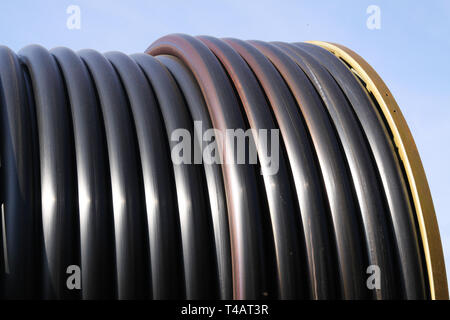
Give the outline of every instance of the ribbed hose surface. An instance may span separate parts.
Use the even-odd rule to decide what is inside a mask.
[[[333,54],[315,45],[303,43],[294,44],[170,35],[153,42],[145,54],[127,55],[117,52],[103,54],[90,50],[74,52],[66,48],[46,49],[35,45],[26,47],[16,54],[6,47],[0,47],[1,167],[2,239],[0,284],[2,298],[91,299],[205,299],[209,298],[232,299],[429,299],[426,269],[406,178],[389,131],[369,93],[347,66]],[[279,130],[278,169],[274,175],[265,172],[268,155],[275,145],[256,144],[257,163],[213,163],[201,161],[203,152],[213,138],[203,136],[208,129],[225,130]],[[180,129],[190,134],[194,163],[175,163],[171,154],[178,143],[172,135]],[[80,266],[82,288],[70,290],[67,285],[67,266]],[[367,267],[376,265],[380,272],[380,289],[369,289]],[[232,149],[225,149],[224,158],[232,157]]]

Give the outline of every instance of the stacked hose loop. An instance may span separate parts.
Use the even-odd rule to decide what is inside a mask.
[[[383,85],[364,61],[345,48],[325,43],[282,43],[170,35],[157,40],[143,53],[129,56],[118,52],[102,54],[92,50],[75,51],[65,48],[46,49],[32,44],[17,53],[0,46],[1,167],[2,238],[0,286],[2,298],[75,299],[423,299],[448,297],[440,239],[426,180],[413,140],[404,138],[409,132],[397,106],[391,111],[379,91]],[[206,162],[205,151],[213,145],[225,160],[234,155],[217,137],[204,138],[208,129],[249,131],[245,160],[250,159],[252,145],[258,161]],[[181,129],[192,138],[188,144],[195,152],[182,155],[187,162],[175,162],[173,156],[181,141],[173,136]],[[253,143],[262,129],[270,131],[269,144]],[[267,172],[268,155],[277,153],[277,171]],[[71,286],[78,268],[81,273],[81,288]]]

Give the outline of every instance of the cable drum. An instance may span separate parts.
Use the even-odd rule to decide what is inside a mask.
[[[324,42],[292,43],[252,41],[174,34],[157,39],[143,54],[127,55],[116,51],[102,54],[92,50],[73,51],[67,48],[47,49],[33,44],[16,53],[1,45],[0,49],[0,187],[1,215],[0,298],[7,299],[421,299],[449,299],[439,232],[429,189],[418,152],[401,112],[383,81],[361,57],[344,46]]]

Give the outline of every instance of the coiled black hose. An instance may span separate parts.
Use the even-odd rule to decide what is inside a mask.
[[[2,238],[0,287],[2,298],[73,299],[372,299],[430,299],[430,290],[418,224],[405,173],[391,134],[376,103],[362,82],[343,61],[323,48],[310,44],[293,44],[171,35],[159,39],[147,49],[147,54],[126,55],[118,52],[103,54],[87,49],[76,53],[64,47],[49,51],[36,45],[26,47],[17,54],[0,46],[1,168]],[[279,130],[279,146],[256,144],[257,163],[212,163],[202,160],[204,148],[214,140],[220,150],[222,141],[203,135],[207,130],[252,129],[253,139],[257,130]],[[182,128],[192,137],[192,163],[176,163],[170,158],[177,143],[172,134]],[[66,268],[75,265],[81,269],[81,288],[68,288]],[[380,272],[379,288],[367,286],[367,267],[376,265]],[[268,154],[277,149],[279,162],[275,175],[265,172]],[[224,158],[233,157],[233,150],[225,148]]]

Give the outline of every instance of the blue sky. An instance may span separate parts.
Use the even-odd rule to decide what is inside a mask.
[[[366,59],[377,71],[388,85],[400,106],[413,134],[423,162],[430,186],[439,223],[447,266],[450,266],[450,102],[450,0],[429,1],[371,0],[318,1],[216,0],[203,1],[189,0],[140,1],[75,0],[35,1],[16,0],[0,2],[0,44],[6,45],[16,51],[29,44],[38,43],[50,49],[56,46],[66,46],[76,50],[90,48],[103,52],[117,50],[127,53],[141,52],[157,38],[170,33],[204,34],[220,37],[234,37],[244,39],[275,40],[292,42],[296,41],[317,40],[332,41],[348,46]],[[381,30],[370,30],[365,26],[368,15],[365,11],[369,5],[378,5],[381,10]],[[81,10],[81,30],[70,30],[65,26],[69,15],[65,12],[69,5],[78,5]]]

